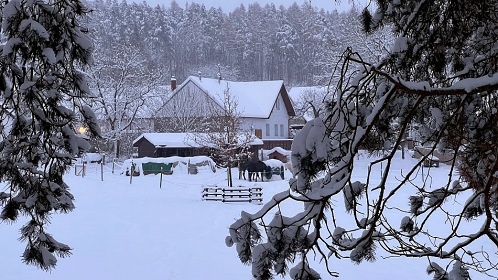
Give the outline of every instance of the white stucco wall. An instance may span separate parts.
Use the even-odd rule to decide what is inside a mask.
[[[280,102],[278,106],[274,105],[270,118],[266,119],[259,119],[243,118],[242,126],[244,130],[252,128],[255,129],[261,129],[263,139],[289,139],[289,118],[281,95],[279,95],[276,102]],[[275,135],[275,125],[277,125],[278,135]],[[283,128],[283,136],[280,132],[282,124]],[[267,129],[267,123],[269,126],[269,134],[268,136]]]

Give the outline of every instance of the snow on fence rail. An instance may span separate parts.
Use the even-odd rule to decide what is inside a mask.
[[[129,175],[132,165],[134,166],[134,176],[146,175],[150,173],[148,167],[143,165],[145,164],[151,166],[157,164],[163,164],[167,165],[171,164],[170,168],[168,168],[168,175],[172,174],[173,172],[178,173],[196,174],[200,171],[208,170],[214,173],[216,172],[215,162],[210,158],[205,156],[188,157],[184,157],[172,156],[173,157],[158,158],[154,158],[148,157],[129,159],[125,160],[122,166],[121,174]],[[157,173],[160,173],[159,168],[158,171]]]
[[[225,187],[207,186],[203,186],[202,196],[202,200],[207,201],[235,202],[247,202],[257,204],[262,204],[263,199],[262,194],[262,187],[245,187],[241,186],[237,187]]]

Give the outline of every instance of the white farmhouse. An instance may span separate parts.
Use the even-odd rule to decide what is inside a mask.
[[[241,121],[241,130],[250,131],[263,140],[265,149],[270,149],[274,147],[281,147],[285,149],[290,149],[289,128],[289,119],[295,115],[294,109],[282,80],[266,81],[238,82],[207,78],[198,76],[190,76],[180,85],[176,88],[176,80],[172,81],[173,93],[171,97],[165,104],[158,115],[167,118],[182,116],[189,119],[204,117],[209,108],[216,106],[223,108],[227,92],[237,105],[237,111]]]

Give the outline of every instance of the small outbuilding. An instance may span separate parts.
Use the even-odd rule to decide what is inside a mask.
[[[187,157],[203,155],[207,155],[207,151],[198,145],[188,137],[188,133],[144,133],[133,141],[134,156],[139,158],[146,157],[151,157],[155,158],[160,157],[167,157],[174,156]]]
[[[134,156],[139,158],[146,157],[154,157],[152,158],[177,156],[182,157],[209,156],[210,151],[209,149],[198,144],[195,140],[195,135],[191,133],[144,133],[133,141]],[[260,139],[256,137],[250,142],[251,147],[251,151],[258,151],[262,146],[264,142]]]
[[[286,150],[280,147],[275,147],[275,148],[268,150],[264,150],[264,159],[276,159],[284,163],[288,162],[290,159],[291,152],[290,150]]]

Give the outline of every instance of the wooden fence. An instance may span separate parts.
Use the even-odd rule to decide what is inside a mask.
[[[247,202],[257,204],[262,204],[263,199],[262,194],[262,188],[258,187],[241,187],[243,186],[235,187],[224,187],[208,186],[204,186],[202,193],[202,200],[209,201],[234,202]]]

